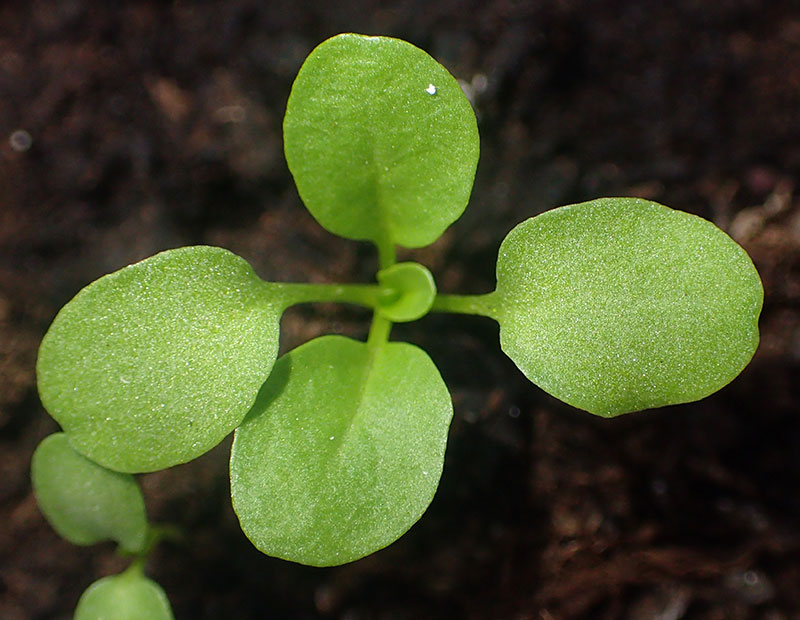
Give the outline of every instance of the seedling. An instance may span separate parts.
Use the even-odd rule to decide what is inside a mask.
[[[87,591],[79,607],[80,618],[96,617],[121,602],[149,618],[171,616],[160,588],[145,578],[140,568],[155,535],[146,521],[141,495],[131,474],[155,471],[195,459],[235,430],[230,463],[232,502],[245,534],[264,554],[323,567],[353,561],[391,544],[421,517],[438,487],[452,412],[450,395],[434,363],[418,346],[389,340],[393,323],[416,320],[431,311],[482,315],[500,322],[500,347],[532,382],[566,403],[604,417],[701,399],[726,385],[747,365],[756,348],[763,293],[759,277],[747,253],[716,226],[698,217],[637,198],[606,198],[555,209],[518,224],[499,247],[496,291],[476,296],[438,294],[430,271],[418,263],[396,263],[395,247],[418,248],[432,243],[463,213],[471,191],[479,153],[476,119],[456,80],[424,51],[397,39],[346,34],[325,41],[306,59],[291,90],[284,122],[285,155],[305,206],[325,229],[349,239],[371,241],[379,250],[378,282],[356,286],[262,282],[245,260],[222,248],[197,246],[169,250],[105,276],[83,289],[59,312],[41,344],[37,367],[41,401],[65,432],[44,440],[33,458],[33,484],[43,511],[59,533],[79,545],[112,538],[137,558],[126,574],[101,580]],[[360,304],[375,311],[366,343],[331,334],[315,339],[277,359],[280,315],[293,304],[326,301]]]

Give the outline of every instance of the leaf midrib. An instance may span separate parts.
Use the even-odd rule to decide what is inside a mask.
[[[326,455],[324,470],[327,474],[320,478],[314,494],[316,500],[313,509],[314,517],[312,521],[317,523],[319,500],[323,495],[320,491],[324,484],[330,481],[329,471],[341,471],[341,462],[346,454],[343,448],[347,438],[351,436],[353,429],[358,418],[362,416],[364,409],[363,405],[365,401],[368,385],[379,354],[382,354],[387,343],[383,345],[374,347],[367,347],[367,355],[363,371],[359,379],[358,388],[358,393],[352,408],[353,414],[348,416],[348,420],[342,431],[334,439],[334,450]],[[366,345],[359,343],[362,347]]]

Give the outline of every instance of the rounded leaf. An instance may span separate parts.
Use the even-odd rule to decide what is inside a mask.
[[[140,552],[145,545],[148,527],[144,501],[140,489],[132,475],[109,470],[89,460],[71,448],[66,435],[61,432],[46,437],[34,452],[31,467],[33,490],[42,513],[59,535],[77,545],[89,545],[108,540],[114,540],[129,552]]]
[[[407,42],[392,38],[345,34],[324,41],[307,57],[292,87],[284,122],[285,155],[302,199],[316,220],[329,231],[344,237],[415,248],[432,243],[461,215],[469,199],[478,159],[479,140],[475,116],[457,81],[428,54]]]
[[[432,275],[428,269],[419,263],[407,262],[396,263],[378,272],[377,277],[378,281],[385,291],[392,292],[390,296],[380,298],[377,309],[385,318],[395,322],[406,322],[416,320],[427,314],[433,304],[436,294],[436,286]]]
[[[377,348],[339,336],[325,336],[312,341],[279,358],[252,411],[235,433],[230,465],[233,505],[244,532],[257,548],[268,555],[316,566],[338,565],[361,558],[394,542],[418,520],[432,500],[440,478],[452,408],[450,396],[433,362],[421,349],[409,344],[391,342]]]
[[[701,399],[726,385],[748,364],[758,344],[758,319],[764,296],[759,277],[747,253],[723,232],[704,219],[645,200],[630,198],[607,198],[555,209],[519,224],[507,236],[500,249],[497,270],[497,300],[501,347],[531,381],[562,401],[599,415],[606,416]]]
[[[199,246],[167,251],[103,277],[83,289],[58,314],[41,343],[37,364],[38,386],[43,405],[68,434],[73,447],[100,464],[119,471],[134,472],[152,471],[189,461],[214,447],[242,421],[273,364],[278,350],[280,305],[270,300],[268,285],[259,279],[245,260],[221,248]]]
[[[92,584],[83,594],[79,600],[75,613],[75,620],[173,620],[173,615],[168,599],[162,588],[155,582],[134,571],[127,571],[119,575],[105,577]]]

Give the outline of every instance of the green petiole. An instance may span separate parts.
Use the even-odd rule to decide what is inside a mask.
[[[319,303],[332,302],[353,304],[372,309],[376,309],[392,303],[407,292],[394,287],[389,287],[378,284],[363,285],[351,284],[271,283],[266,283],[270,302],[279,299],[279,303],[284,309],[302,303]],[[436,294],[430,311],[484,316],[497,319],[498,305],[495,292],[486,294],[469,295]]]
[[[437,312],[441,312],[484,316],[497,320],[499,313],[499,307],[496,292],[479,295],[466,295],[440,294],[436,295],[430,311]]]
[[[371,324],[367,341],[367,345],[372,349],[380,348],[388,341],[393,322],[383,316],[380,312],[376,311]]]
[[[376,284],[366,285],[296,283],[278,283],[268,282],[266,286],[267,300],[271,302],[279,301],[280,306],[284,309],[297,304],[331,302],[348,303],[370,308],[376,308],[380,302],[397,294],[393,289],[387,289]]]

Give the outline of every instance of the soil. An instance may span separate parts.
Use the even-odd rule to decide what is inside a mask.
[[[254,618],[741,619],[786,620],[800,617],[800,203],[793,192],[800,177],[800,7],[795,0],[677,0],[666,3],[615,0],[323,2],[126,2],[10,0],[0,7],[0,619],[67,619],[87,584],[124,566],[111,544],[79,549],[58,538],[39,513],[29,485],[29,461],[37,442],[58,428],[39,405],[33,370],[38,343],[57,310],[88,281],[166,248],[192,244],[222,245],[245,257],[263,278],[286,281],[371,281],[376,267],[373,248],[330,236],[304,211],[282,157],[281,119],[293,76],[312,46],[341,31],[401,36],[430,52],[462,80],[477,110],[483,149],[471,204],[464,216],[432,247],[403,254],[429,266],[444,292],[480,293],[493,289],[497,247],[513,224],[551,207],[608,195],[637,195],[704,216],[726,230],[751,253],[766,289],[761,348],[746,371],[720,393],[697,403],[603,421],[559,403],[526,381],[497,347],[497,326],[486,319],[432,315],[392,332],[428,350],[452,391],[455,413],[441,486],[429,510],[407,535],[385,550],[342,568],[314,569],[264,557],[242,535],[230,505],[226,464],[228,441],[193,463],[141,477],[150,515],[184,528],[187,543],[161,545],[149,565],[149,574],[165,587],[178,619]],[[282,321],[283,351],[325,332],[365,338],[369,315],[359,309],[326,305],[293,309]]]

